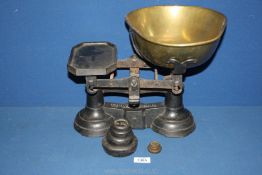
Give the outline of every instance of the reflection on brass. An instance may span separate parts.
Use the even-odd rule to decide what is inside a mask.
[[[151,153],[155,154],[160,153],[162,148],[160,143],[156,141],[154,141],[150,142],[150,143],[147,148],[149,149],[147,150]]]
[[[213,10],[201,7],[187,6],[154,6],[131,11],[126,17],[126,21],[129,26],[129,30],[132,42],[136,51],[139,55],[155,65],[168,68],[174,68],[174,64],[170,63],[170,60],[175,59],[179,61],[180,63],[190,59],[197,60],[197,63],[187,65],[187,68],[196,66],[201,64],[211,57],[215,50],[224,31],[226,24],[226,17],[222,14]]]

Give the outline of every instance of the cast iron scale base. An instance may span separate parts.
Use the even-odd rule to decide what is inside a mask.
[[[113,44],[106,42],[95,42],[91,43],[83,43],[76,46],[72,49],[71,57],[68,66],[68,70],[77,76],[86,76],[87,106],[78,113],[74,123],[75,129],[83,135],[88,136],[104,136],[108,130],[113,120],[123,118],[128,121],[132,128],[138,129],[151,128],[156,132],[168,137],[182,137],[188,135],[194,130],[195,126],[191,113],[183,107],[182,99],[183,85],[181,72],[174,71],[169,75],[164,77],[164,80],[158,80],[158,75],[157,70],[151,67],[135,55],[125,60],[121,60],[117,61],[116,54],[116,48]],[[165,102],[144,104],[140,103],[140,95],[149,93],[161,93],[165,94]],[[104,95],[105,93],[128,94],[128,104],[104,102]],[[155,73],[154,80],[143,79],[139,78],[139,69],[153,69]],[[130,75],[128,78],[114,79],[114,71],[117,69],[130,69]],[[180,64],[179,71],[183,71],[183,65]],[[107,79],[103,78],[109,75]]]

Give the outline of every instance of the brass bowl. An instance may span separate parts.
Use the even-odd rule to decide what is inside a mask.
[[[129,13],[126,17],[126,21],[129,26],[129,31],[133,45],[136,51],[141,57],[158,66],[169,68],[174,68],[173,60],[177,61],[181,63],[191,62],[191,64],[186,64],[187,68],[195,67],[203,63],[211,57],[216,49],[226,26],[226,17],[220,13],[206,8],[191,6],[154,6],[135,10]]]

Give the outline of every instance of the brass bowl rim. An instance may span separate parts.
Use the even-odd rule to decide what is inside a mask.
[[[215,10],[203,7],[198,6],[194,6],[176,5],[158,5],[156,6],[150,6],[137,9],[131,11],[125,16],[125,20],[129,27],[129,33],[131,28],[131,30],[132,30],[145,40],[154,44],[163,45],[161,46],[179,47],[188,47],[204,45],[214,42],[220,39],[223,34],[227,24],[227,17],[223,14]],[[209,40],[197,42],[181,44],[176,44],[164,43],[153,41],[147,38],[143,37],[143,36],[136,28],[131,25],[130,24],[128,18],[129,14],[130,14],[143,9],[155,8],[156,7],[177,7],[192,8],[196,8],[210,11],[214,13],[216,13],[224,17],[224,22],[220,30],[220,33],[215,37]]]

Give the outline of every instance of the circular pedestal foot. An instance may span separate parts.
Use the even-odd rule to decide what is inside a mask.
[[[178,109],[171,108],[167,108],[165,114],[161,115],[154,119],[151,126],[152,130],[163,135],[167,137],[183,137],[189,135],[195,128],[195,124],[191,112],[184,108]]]
[[[110,155],[116,157],[122,157],[127,156],[135,152],[137,145],[137,139],[135,135],[134,135],[130,126],[127,121],[128,120],[122,119],[118,119],[117,121],[116,119],[108,132],[102,141],[102,145],[105,151]]]
[[[104,113],[103,109],[101,108],[91,108],[87,107],[83,109],[77,114],[74,124],[74,128],[81,134],[85,136],[92,137],[104,136],[106,134],[112,123],[113,119],[112,117]]]

